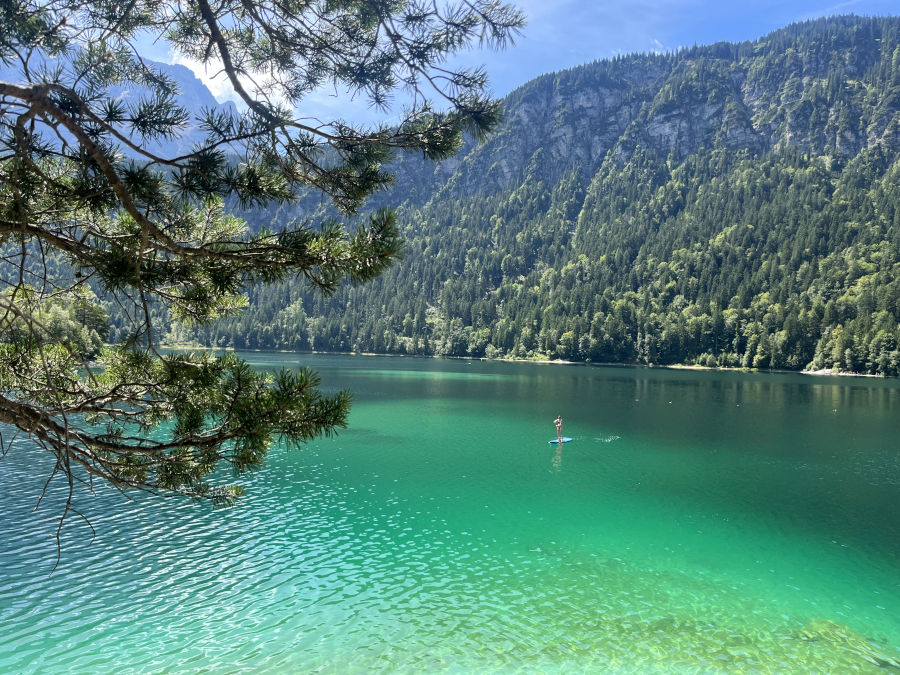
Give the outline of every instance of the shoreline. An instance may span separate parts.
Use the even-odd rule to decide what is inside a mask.
[[[768,369],[717,366],[713,367],[694,364],[651,364],[632,362],[610,362],[576,361],[562,359],[492,358],[467,356],[444,356],[417,354],[385,354],[372,352],[297,350],[263,349],[236,349],[232,347],[212,347],[193,345],[164,345],[162,349],[181,351],[195,350],[292,354],[377,356],[395,358],[416,358],[469,360],[489,362],[525,363],[555,365],[619,367],[632,367],[660,369],[781,374],[791,374],[811,376],[829,376],[886,379],[897,379],[881,374],[876,374],[840,371],[828,369],[806,370]]]
[[[806,370],[767,369],[732,367],[711,367],[689,364],[675,364],[664,366],[649,366],[652,367],[659,367],[675,369],[700,370],[723,371],[748,372],[783,374],[794,374],[816,376],[830,376],[853,377],[887,379],[886,375],[830,370],[832,369]]]

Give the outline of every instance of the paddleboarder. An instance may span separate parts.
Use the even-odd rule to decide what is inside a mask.
[[[555,419],[554,423],[556,427],[558,439],[558,442],[561,446],[562,440],[562,433],[563,421],[561,415],[560,415]]]

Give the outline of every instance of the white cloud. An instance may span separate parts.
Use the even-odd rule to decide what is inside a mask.
[[[296,111],[300,117],[324,123],[340,120],[356,124],[372,124],[376,121],[392,122],[400,119],[399,108],[396,113],[373,110],[363,96],[352,96],[350,92],[337,90],[332,86],[324,86],[306,95]],[[233,87],[231,82],[222,70],[221,65],[204,64],[180,54],[169,53],[168,62],[185,66],[193,72],[220,103],[232,100],[241,111],[246,109],[246,104]],[[271,101],[277,103],[286,103],[286,99],[280,95],[271,77],[266,74],[258,74],[252,79],[242,76],[242,85],[251,93],[262,89]]]
[[[240,107],[247,107],[235,91],[227,77],[222,70],[220,65],[213,67],[209,64],[205,64],[178,53],[170,52],[168,62],[184,66],[188,68],[196,75],[219,102],[232,101]]]

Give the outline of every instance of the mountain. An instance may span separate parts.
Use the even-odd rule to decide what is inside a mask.
[[[177,84],[178,92],[174,98],[177,104],[198,114],[203,110],[213,109],[237,116],[238,110],[233,102],[219,103],[205,86],[189,68],[179,64],[164,64],[146,59],[146,65],[164,74]],[[155,140],[145,144],[146,149],[157,155],[175,157],[183,154],[195,144],[200,143],[205,136],[196,119],[191,119],[179,132],[175,138]],[[153,96],[149,89],[130,83],[111,88],[108,92],[110,97],[122,101],[127,107],[135,103],[142,97]],[[24,83],[22,71],[11,64],[0,64],[0,81],[16,83]],[[41,59],[35,54],[29,66],[38,73],[44,66],[52,70],[57,61],[49,59]],[[122,148],[124,154],[132,154],[128,148]],[[46,134],[51,140],[55,134]]]
[[[373,284],[344,288],[330,299],[308,294],[298,283],[251,289],[251,306],[241,317],[195,331],[169,325],[170,338],[245,348],[277,348],[584,360],[608,362],[671,363],[794,369],[821,368],[897,375],[900,363],[900,19],[849,16],[795,24],[752,42],[695,47],[673,54],[629,55],[539,77],[507,96],[504,125],[485,144],[468,144],[457,157],[434,165],[409,156],[397,163],[396,189],[372,199],[372,206],[395,203],[408,243],[405,259]],[[282,214],[274,212],[249,216],[264,222]]]
[[[164,64],[147,60],[148,65],[161,71],[177,83],[179,91],[175,98],[177,104],[197,113],[203,110],[215,109],[233,116],[238,116],[238,110],[233,102],[219,103],[202,82],[188,67],[178,64]],[[153,153],[163,156],[174,157],[187,153],[192,146],[203,141],[205,134],[200,128],[196,118],[192,118],[174,139],[154,141],[146,144],[146,148]],[[140,86],[118,87],[111,95],[121,100],[127,105],[146,95],[147,90]]]

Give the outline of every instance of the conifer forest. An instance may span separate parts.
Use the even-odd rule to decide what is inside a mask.
[[[897,376],[900,365],[900,19],[840,17],[793,25],[754,42],[714,44],[663,55],[629,55],[539,77],[507,96],[500,130],[483,143],[469,142],[459,156],[433,165],[409,156],[396,164],[393,188],[372,198],[365,208],[398,203],[397,222],[406,245],[401,260],[371,284],[344,286],[325,296],[294,280],[249,288],[248,306],[239,316],[198,328],[172,320],[163,312],[155,318],[169,343],[248,349],[355,352],[801,370],[807,368]],[[277,228],[290,221],[328,218],[328,206],[312,195],[298,207],[244,212],[252,228]]]

